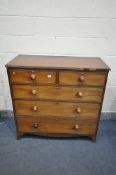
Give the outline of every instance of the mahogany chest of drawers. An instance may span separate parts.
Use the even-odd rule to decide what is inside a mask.
[[[100,117],[103,100],[107,79],[108,73],[110,69],[100,58],[69,57],[51,56],[45,56],[19,55],[14,59],[6,65],[8,74],[11,93],[14,112],[15,118],[16,127],[17,139],[24,134],[36,134],[46,136],[71,136],[75,137],[80,136],[88,136],[94,141],[96,140],[96,136]]]

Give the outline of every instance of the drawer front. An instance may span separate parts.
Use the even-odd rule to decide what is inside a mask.
[[[96,130],[96,120],[83,120],[85,121],[79,120],[63,120],[65,119],[56,120],[48,119],[50,120],[39,119],[28,117],[18,117],[16,118],[17,122],[18,130],[21,132],[31,132],[48,133],[53,133],[70,134],[78,134],[87,135],[94,134]]]
[[[83,101],[101,102],[102,92],[103,94],[103,88],[90,88],[78,87],[80,88],[74,87],[69,87],[45,86],[41,86],[23,85],[13,85],[13,97],[16,98],[26,98],[43,99],[47,99],[65,101],[71,100],[72,101]]]
[[[54,84],[56,80],[56,73],[55,71],[51,71],[41,70],[40,71],[24,69],[23,70],[19,69],[10,69],[10,74],[11,82],[14,83],[37,83]]]
[[[57,116],[61,117],[63,116],[70,117],[85,118],[83,119],[90,118],[97,118],[99,111],[100,106],[99,104],[87,103],[78,103],[54,102],[35,101],[27,101],[15,100],[15,107],[16,115],[31,115],[48,116],[54,117]]]
[[[106,73],[102,72],[86,72],[82,73],[82,72],[64,71],[65,72],[60,72],[59,75],[60,75],[59,80],[60,84],[65,85],[88,85],[99,86],[103,86],[105,83],[106,77]]]

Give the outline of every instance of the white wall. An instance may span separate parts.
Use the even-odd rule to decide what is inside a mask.
[[[35,54],[62,55],[85,56],[98,56],[102,57],[105,62],[110,66],[112,70],[109,76],[107,88],[105,95],[104,105],[102,110],[105,112],[112,112],[116,111],[116,1],[114,0],[44,0],[4,0],[0,0],[0,110],[8,109],[12,109],[11,100],[9,90],[8,81],[4,65],[18,54]]]

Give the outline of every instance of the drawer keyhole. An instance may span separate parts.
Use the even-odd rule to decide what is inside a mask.
[[[49,79],[53,76],[50,74],[47,75],[48,79]]]

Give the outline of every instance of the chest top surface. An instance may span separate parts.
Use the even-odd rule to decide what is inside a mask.
[[[32,68],[49,69],[64,69],[81,70],[100,70],[109,71],[110,69],[102,60],[101,58],[97,57],[77,57],[59,56],[52,56],[34,55],[19,55],[16,57],[7,64],[6,63],[6,67],[23,68]]]

